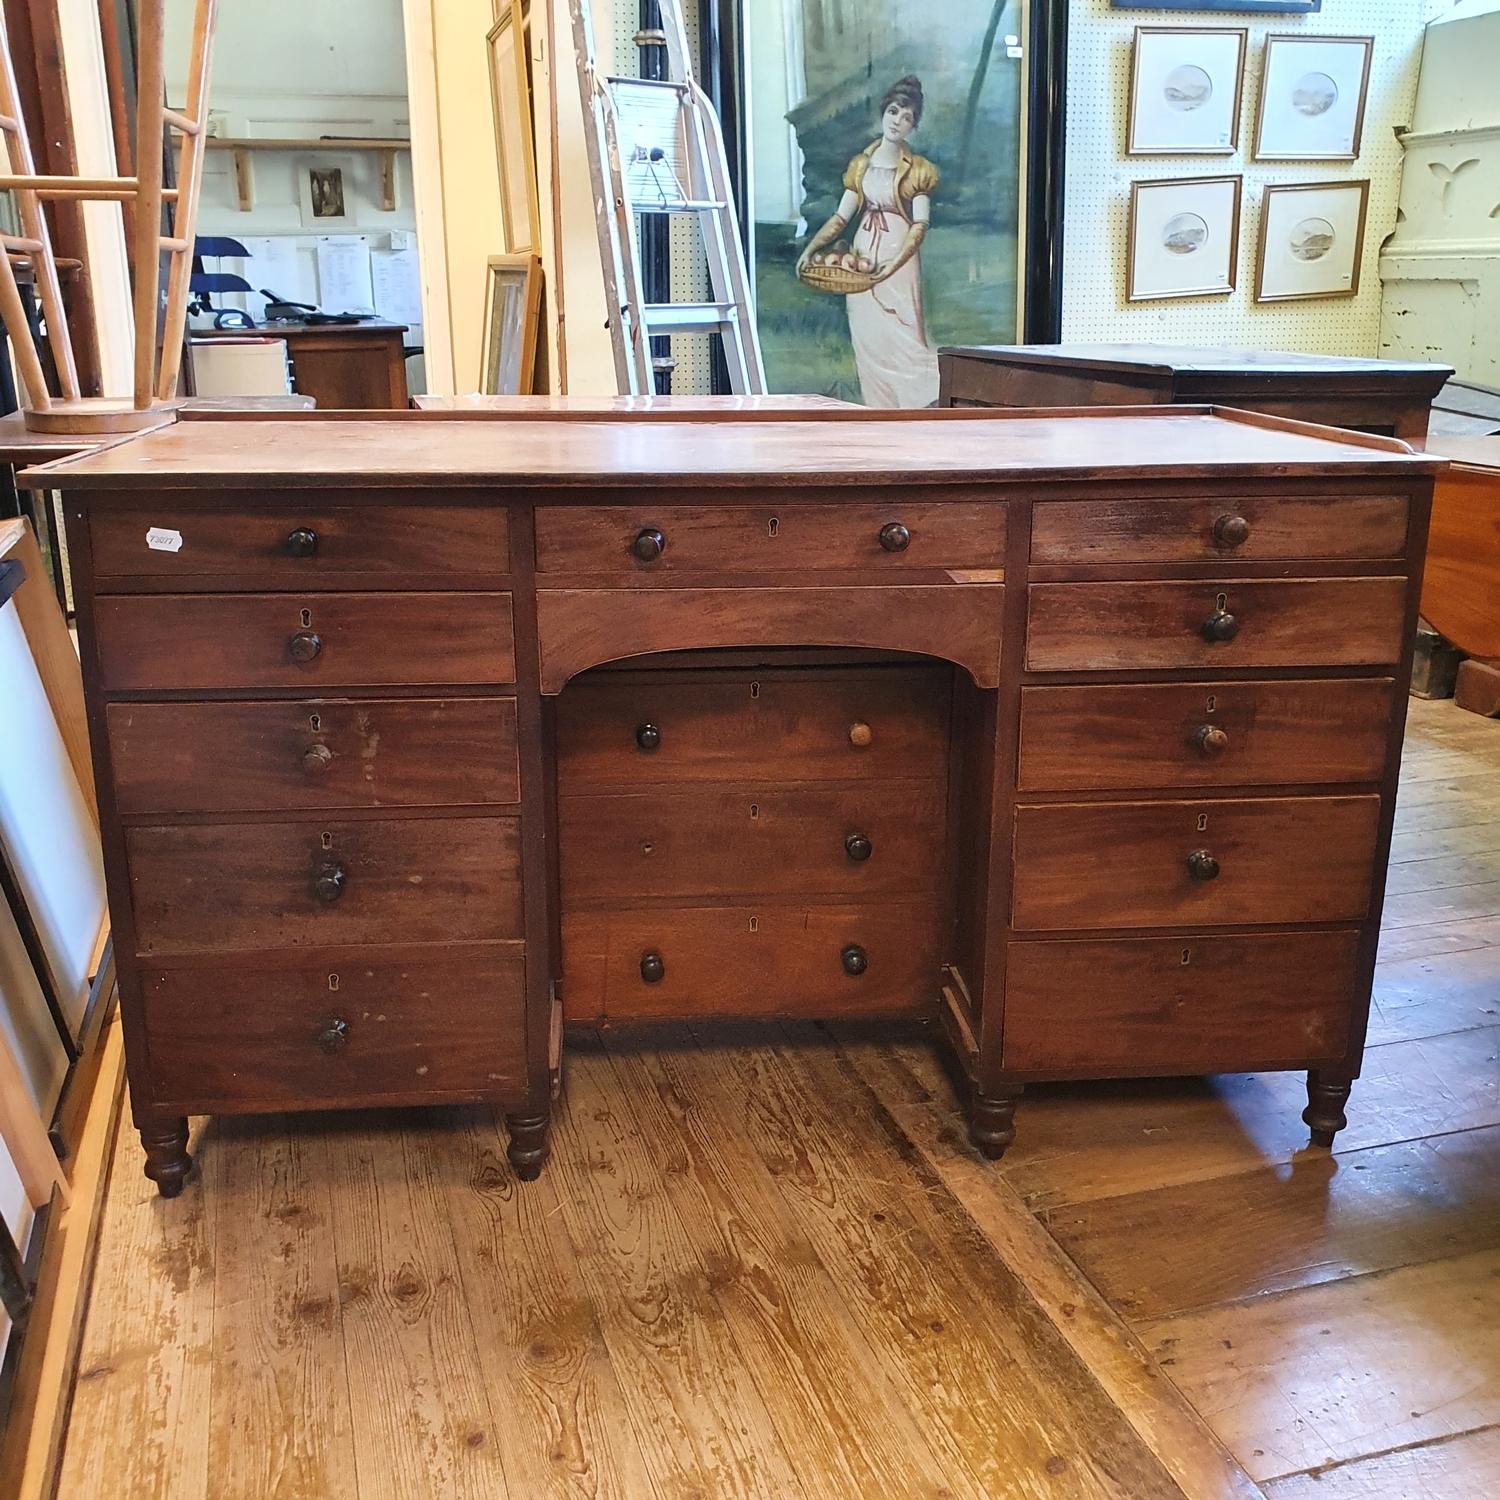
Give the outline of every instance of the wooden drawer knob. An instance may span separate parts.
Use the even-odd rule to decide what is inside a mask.
[[[654,984],[661,982],[664,977],[665,971],[664,961],[661,955],[654,951],[648,951],[640,958],[639,971],[642,979],[645,983]]]
[[[863,862],[869,859],[873,851],[872,841],[866,836],[859,833],[851,833],[845,838],[844,847],[849,860],[856,862]]]
[[[1217,758],[1229,747],[1229,737],[1227,732],[1217,726],[1205,724],[1199,727],[1192,736],[1192,743],[1204,758]]]
[[[326,771],[333,758],[333,754],[327,746],[321,743],[314,743],[305,750],[302,756],[302,767],[306,773],[315,775]]]
[[[873,732],[871,727],[868,723],[857,721],[850,726],[848,733],[849,744],[856,748],[867,748],[873,741]]]
[[[649,722],[645,722],[637,726],[634,733],[635,741],[640,751],[650,753],[658,749],[661,742],[661,734],[659,727]]]
[[[340,899],[345,890],[346,872],[344,866],[335,860],[320,865],[315,872],[313,878],[313,892],[317,899],[328,905]]]
[[[1219,861],[1206,849],[1196,849],[1188,854],[1185,862],[1188,873],[1195,881],[1207,882],[1217,878],[1220,872]]]
[[[325,1019],[317,1038],[318,1047],[326,1054],[332,1055],[341,1051],[347,1043],[350,1028],[346,1020],[337,1017]]]
[[[1224,547],[1240,547],[1247,541],[1250,535],[1250,526],[1246,519],[1238,514],[1228,513],[1219,516],[1215,521],[1213,527],[1213,534],[1215,542]]]
[[[291,636],[288,641],[288,651],[293,660],[300,663],[307,663],[316,659],[321,654],[322,644],[320,635],[311,631],[299,631]]]
[[[316,532],[309,528],[296,528],[287,535],[284,545],[287,555],[296,558],[307,558],[315,555],[318,547],[318,538]]]
[[[889,553],[898,553],[906,550],[910,543],[910,532],[906,526],[898,522],[890,522],[880,528],[878,538],[880,546]]]
[[[642,562],[653,562],[660,558],[664,550],[666,540],[662,531],[652,528],[645,528],[638,532],[631,544],[631,553]]]
[[[1227,642],[1234,639],[1238,632],[1239,623],[1234,615],[1222,608],[1218,608],[1203,621],[1201,631],[1204,639],[1211,643]]]
[[[865,973],[868,965],[867,954],[862,945],[850,944],[843,948],[840,955],[842,967],[847,974],[857,977]]]

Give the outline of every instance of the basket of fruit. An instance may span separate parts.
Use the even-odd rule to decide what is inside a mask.
[[[816,252],[799,268],[798,275],[803,284],[817,291],[838,295],[847,295],[867,291],[875,284],[876,265],[869,258],[842,245],[835,245],[826,252]]]

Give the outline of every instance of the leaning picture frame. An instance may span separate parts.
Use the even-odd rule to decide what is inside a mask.
[[[542,246],[531,85],[529,0],[498,0],[498,17],[487,35],[492,105],[501,193],[502,222],[507,254],[538,253]]]
[[[480,393],[487,395],[528,395],[533,393],[539,342],[542,289],[542,263],[539,255],[528,253],[493,256],[488,259]]]
[[[1368,178],[1310,183],[1271,184],[1263,190],[1254,300],[1258,303],[1355,296],[1358,292],[1370,185]]]
[[[1127,301],[1228,295],[1235,290],[1238,258],[1242,178],[1238,175],[1135,181],[1131,186],[1127,251]]]
[[[1245,28],[1137,26],[1134,35],[1126,146],[1128,155],[1231,155],[1238,149],[1244,64],[1248,33]]]

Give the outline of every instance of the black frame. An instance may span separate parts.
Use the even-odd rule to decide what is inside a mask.
[[[1061,340],[1063,265],[1065,103],[1067,70],[1068,0],[1030,0],[1027,19],[1026,145],[1024,159],[1025,232],[1021,258],[1021,340],[1028,343],[1055,343]],[[742,5],[750,0],[699,0],[703,87],[719,112],[728,154],[729,171],[744,240],[749,214]],[[720,391],[716,359],[715,390]]]

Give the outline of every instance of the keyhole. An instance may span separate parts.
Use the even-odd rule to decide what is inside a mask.
[[[752,916],[749,920],[749,932],[758,934],[759,926],[758,916]]]
[[[1219,592],[1216,596],[1216,609],[1221,612],[1225,611],[1227,602],[1227,594],[1223,592]]]
[[[321,716],[316,713],[310,715],[309,722],[311,730],[315,733],[320,732],[321,728]]]
[[[1189,965],[1191,960],[1191,952],[1189,948],[1184,948],[1181,953],[1181,964],[1185,966]]]
[[[1207,813],[1201,813],[1197,816],[1196,825],[1197,831],[1201,832],[1206,831],[1207,821]]]
[[[338,991],[340,984],[340,978],[338,974],[334,973],[330,973],[327,978],[328,989],[332,992]]]
[[[1216,712],[1217,699],[1215,694],[1208,694],[1205,703],[1205,712],[1210,715]]]
[[[775,538],[779,532],[779,518],[773,517],[768,520],[767,527],[769,538]]]
[[[757,819],[760,811],[758,803],[750,803],[749,814],[751,819]]]
[[[305,629],[311,625],[311,613],[309,609],[304,609],[300,611],[300,623]]]
[[[331,850],[333,842],[333,835],[326,831],[321,834],[321,847],[325,850]]]
[[[750,697],[753,701],[759,699],[761,692],[761,686],[758,681],[750,683],[749,692]]]

